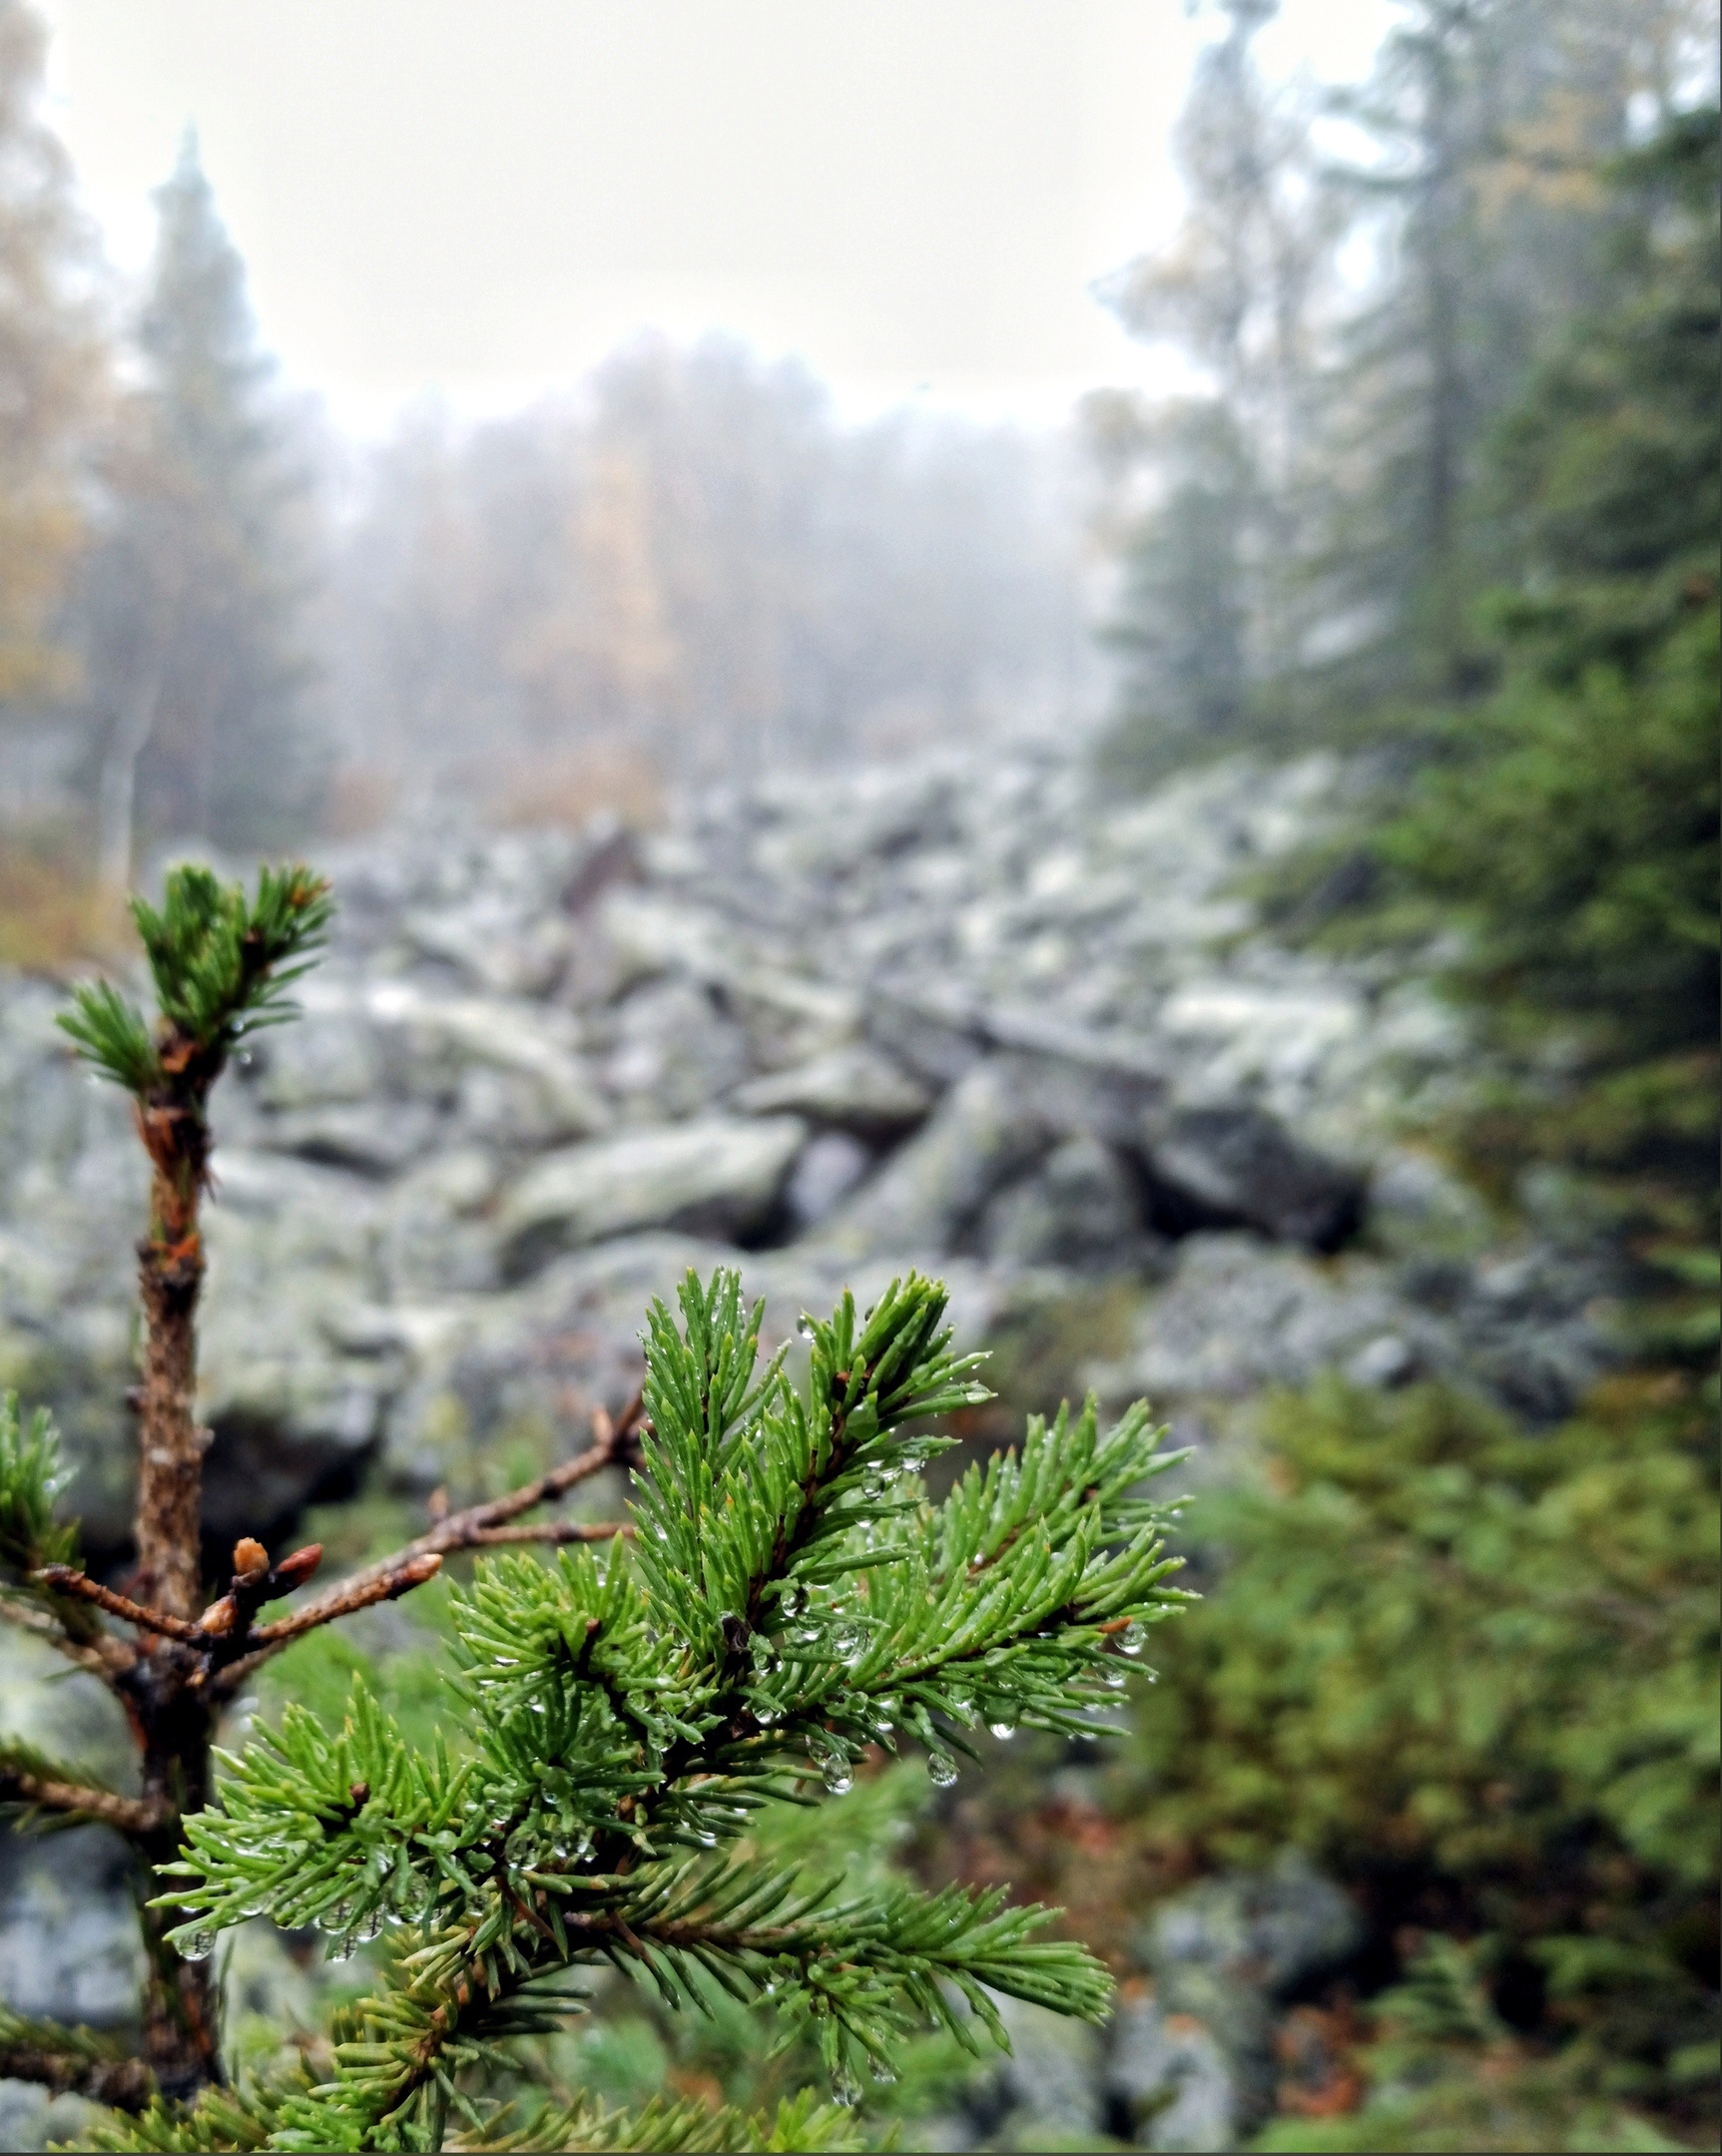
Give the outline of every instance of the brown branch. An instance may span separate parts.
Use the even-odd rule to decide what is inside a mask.
[[[480,1547],[509,1544],[553,1544],[584,1543],[633,1537],[637,1530],[632,1522],[587,1523],[564,1520],[474,1529],[463,1537],[458,1547]]]
[[[52,1590],[80,1597],[139,1628],[194,1645],[213,1644],[213,1636],[196,1623],[163,1610],[140,1604],[92,1579],[76,1568],[57,1564],[41,1568],[32,1576]]]
[[[0,1762],[0,1804],[36,1806],[46,1810],[97,1820],[133,1838],[145,1837],[167,1824],[172,1808],[37,1774]]]
[[[258,1667],[295,1639],[324,1624],[381,1601],[397,1598],[435,1575],[442,1563],[441,1553],[432,1550],[398,1563],[394,1570],[379,1577],[358,1576],[335,1587],[302,1610],[249,1632],[241,1643],[224,1643],[226,1651],[197,1682],[218,1699],[230,1698]]]
[[[302,1610],[252,1631],[250,1638],[261,1645],[280,1646],[326,1622],[372,1604],[399,1596],[434,1576],[442,1564],[441,1552],[429,1551],[409,1558],[389,1573],[377,1578],[357,1577],[334,1588],[317,1602]]]
[[[136,1665],[136,1653],[128,1644],[106,1633],[89,1642],[73,1639],[50,1612],[0,1596],[0,1619],[40,1639],[78,1666],[108,1682],[131,1671]]]
[[[62,2032],[39,2024],[20,2022],[15,2024],[23,2033],[9,2040],[0,2033],[0,2078],[28,2081],[58,2094],[71,2094],[133,2115],[145,2111],[156,2092],[156,2079],[143,2059],[108,2050],[92,2032],[81,2029]],[[51,2039],[64,2034],[74,2041],[60,2049]],[[39,2025],[44,2040],[34,2040]]]
[[[557,1497],[607,1467],[632,1461],[643,1417],[643,1398],[639,1392],[615,1421],[601,1406],[593,1415],[594,1443],[580,1454],[529,1483],[499,1497],[444,1516],[402,1549],[357,1571],[291,1617],[252,1633],[260,1651],[226,1663],[215,1683],[220,1695],[227,1696],[269,1656],[291,1639],[375,1601],[394,1597],[433,1575],[445,1553],[503,1543],[560,1543],[608,1539],[632,1529],[618,1524],[596,1526],[559,1521],[509,1528],[519,1515]]]

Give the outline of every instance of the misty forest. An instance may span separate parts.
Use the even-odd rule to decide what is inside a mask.
[[[148,269],[115,266],[55,120],[50,25],[27,0],[0,5],[0,2144],[85,2149],[1657,2150],[1719,2145],[1717,1553],[1719,323],[1717,25],[1707,0],[1393,0],[1353,77],[1283,63],[1278,0],[1191,0],[1168,227],[1090,289],[1143,366],[1045,426],[915,401],[858,417],[814,366],[732,334],[638,333],[588,375],[488,414],[426,392],[362,435],[279,364],[196,130],[158,180]]]

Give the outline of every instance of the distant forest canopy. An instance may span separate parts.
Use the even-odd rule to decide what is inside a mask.
[[[664,784],[702,783],[782,757],[811,761],[1044,720],[1093,695],[1097,666],[1084,624],[1080,474],[1072,442],[911,410],[846,426],[813,373],[715,337],[687,349],[645,335],[568,393],[505,420],[466,424],[430,401],[408,409],[382,445],[347,444],[280,382],[248,300],[246,274],[191,137],[156,200],[159,242],[142,293],[121,291],[76,204],[75,173],[41,114],[46,30],[26,0],[0,0],[0,753],[10,819],[76,836],[104,883],[119,886],[150,844],[198,834],[233,848],[287,843],[322,827],[449,801],[507,813],[581,815],[607,793],[638,808]]]
[[[1702,314],[1707,265],[1678,181],[1631,161],[1716,103],[1714,0],[1401,0],[1367,81],[1344,89],[1264,73],[1257,43],[1277,0],[1209,0],[1213,37],[1200,55],[1174,140],[1186,211],[1172,239],[1112,277],[1103,294],[1135,335],[1182,355],[1196,386],[1173,399],[1106,393],[1088,400],[1089,431],[1112,485],[1107,525],[1122,579],[1107,631],[1125,671],[1113,760],[1142,777],[1240,746],[1346,745],[1418,724],[1413,714],[1489,689],[1498,672],[1497,619],[1478,599],[1547,576],[1548,518],[1522,494],[1525,412],[1586,326],[1644,299],[1647,254],[1680,257]],[[1644,403],[1687,394],[1674,379],[1640,384],[1621,424],[1664,424]],[[1702,528],[1713,491],[1678,452],[1665,478],[1700,490],[1685,511]]]
[[[1605,306],[1637,208],[1610,178],[1619,157],[1713,94],[1712,0],[1401,0],[1368,81],[1340,88],[1264,74],[1257,42],[1276,0],[1206,0],[1209,28],[1176,137],[1186,212],[1174,240],[1096,287],[1134,334],[1180,353],[1194,388],[1172,400],[1104,393],[1057,437],[908,412],[846,427],[812,374],[715,339],[690,350],[643,338],[562,398],[483,425],[422,405],[379,447],[344,444],[277,379],[193,139],[158,194],[159,247],[143,292],[122,291],[76,204],[75,174],[41,113],[45,28],[26,0],[0,0],[0,766],[11,827],[32,826],[116,888],[149,846],[194,835],[249,849],[447,801],[506,816],[645,808],[662,785],[1094,713],[1106,697],[1106,648],[1120,680],[1113,768],[1143,780],[1196,756],[1373,738],[1401,705],[1487,687],[1496,663],[1474,603],[1527,560],[1519,501],[1497,481],[1501,423],[1571,327]]]
[[[820,382],[800,363],[771,364],[715,336],[688,350],[645,336],[615,355],[579,393],[481,427],[462,427],[433,408],[407,414],[391,442],[359,461],[360,508],[340,532],[332,555],[329,695],[342,740],[408,793],[472,782],[501,751],[514,784],[557,794],[571,810],[596,757],[695,782],[785,759],[811,762],[974,732],[1067,709],[1092,662],[1086,650],[1070,446],[910,410],[846,428]]]

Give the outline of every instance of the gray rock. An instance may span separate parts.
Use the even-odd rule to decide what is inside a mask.
[[[1110,1398],[1146,1395],[1163,1405],[1191,1396],[1243,1397],[1267,1385],[1305,1383],[1320,1370],[1342,1363],[1387,1336],[1400,1337],[1432,1362],[1451,1358],[1434,1345],[1437,1328],[1397,1301],[1387,1269],[1363,1258],[1322,1263],[1243,1234],[1196,1234],[1176,1245],[1170,1281],[1144,1303],[1131,1348],[1119,1363],[1094,1370],[1091,1381]]]
[[[439,1120],[434,1109],[422,1102],[378,1100],[318,1103],[259,1119],[252,1132],[253,1142],[263,1147],[373,1176],[392,1175],[426,1152],[438,1136]]]
[[[497,1224],[505,1270],[517,1277],[552,1252],[645,1228],[679,1226],[736,1237],[761,1224],[776,1204],[792,1164],[806,1137],[806,1126],[793,1116],[758,1120],[710,1116],[679,1125],[602,1140],[549,1155],[528,1171],[503,1200]]]
[[[968,2097],[977,2122],[989,2127],[988,2140],[997,2147],[1032,2150],[1098,2134],[1103,2126],[1102,2038],[1095,2028],[1022,2000],[996,1994],[994,2002],[1010,2039],[1011,2050]]]
[[[1466,1261],[1484,1249],[1492,1237],[1485,1202],[1429,1156],[1400,1147],[1378,1163],[1370,1178],[1367,1212],[1370,1245],[1396,1255],[1426,1259],[1445,1257]]]
[[[1362,1218],[1364,1188],[1361,1176],[1297,1143],[1274,1118],[1247,1101],[1183,1107],[1148,1123],[1147,1156],[1163,1216],[1171,1228],[1251,1226],[1279,1240],[1321,1251],[1336,1251],[1354,1234]]]
[[[1222,2044],[1203,2022],[1187,2012],[1168,2012],[1153,1995],[1126,1998],[1114,2017],[1104,2083],[1113,2111],[1122,2111],[1131,2124],[1134,2145],[1163,2150],[1222,2151],[1238,2147],[1241,2106],[1237,2076]]]
[[[1141,1263],[1149,1250],[1141,1221],[1139,1188],[1128,1163],[1096,1139],[1078,1136],[1054,1148],[1032,1174],[1007,1188],[989,1204],[979,1229],[979,1247],[990,1259],[1014,1266],[1055,1265],[1107,1271],[1125,1270]]]
[[[625,1099],[635,1119],[657,1121],[690,1115],[732,1087],[747,1067],[747,1041],[743,1030],[719,1011],[707,989],[680,979],[650,984],[629,997],[612,1018],[614,1045],[603,1069],[609,1091]]]
[[[1228,1874],[1202,1883],[1160,1905],[1149,1925],[1143,1950],[1163,1985],[1196,1966],[1217,1969],[1278,1996],[1323,1969],[1338,1966],[1360,1943],[1363,1927],[1357,1908],[1343,1890],[1294,1853],[1288,1853],[1264,1872]]]
[[[786,1187],[785,1204],[795,1229],[804,1231],[828,1218],[840,1203],[864,1178],[873,1160],[867,1148],[848,1133],[837,1129],[816,1133],[799,1156]]]
[[[206,1521],[223,1540],[244,1530],[267,1537],[315,1492],[349,1487],[379,1434],[382,1405],[399,1371],[374,1357],[349,1354],[338,1344],[338,1319],[347,1309],[370,1298],[377,1200],[372,1184],[327,1168],[265,1153],[219,1150],[217,1194],[206,1215],[209,1274],[200,1327],[200,1411],[216,1434],[206,1465]]]
[[[1233,2147],[1272,2111],[1275,2083],[1273,2040],[1276,2002],[1294,1985],[1342,1963],[1361,1941],[1363,1924],[1350,1898],[1293,1852],[1268,1871],[1211,1878],[1161,1905],[1146,1927],[1141,1953],[1154,1975],[1153,1996],[1121,2014],[1109,2066],[1111,2085],[1139,2122],[1136,2138],[1151,2147],[1192,2149]]]
[[[927,1124],[886,1162],[873,1179],[817,1231],[817,1241],[832,1250],[860,1258],[884,1253],[933,1255],[948,1252],[976,1225],[989,1199],[1006,1183],[1036,1162],[1048,1143],[1040,1119],[1024,1107],[1006,1072],[990,1063],[979,1065],[948,1092]]]
[[[572,1015],[501,997],[433,995],[405,980],[380,980],[362,990],[362,1009],[383,1037],[391,1058],[395,1082],[408,1096],[447,1105],[458,1099],[462,1076],[474,1068],[511,1075],[531,1089],[540,1115],[530,1143],[594,1135],[606,1130],[614,1118],[579,1056],[579,1027]]]
[[[881,1139],[895,1136],[922,1120],[932,1106],[933,1093],[880,1051],[864,1043],[850,1043],[804,1064],[752,1080],[738,1088],[732,1097],[735,1107],[752,1114],[792,1113],[868,1138]]]
[[[270,1028],[259,1036],[252,1050],[253,1062],[235,1075],[267,1108],[286,1111],[370,1101],[381,1092],[384,1080],[384,1047],[378,1032],[356,1001],[325,982],[313,988],[308,980],[300,992],[301,1013],[290,1026]]]
[[[111,2027],[134,2016],[142,1972],[130,1854],[124,1842],[103,1827],[74,1828],[43,1842],[8,1834],[0,1837],[0,1996],[12,2010],[24,2015]]]

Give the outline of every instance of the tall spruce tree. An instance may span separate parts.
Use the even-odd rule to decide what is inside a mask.
[[[1124,762],[1144,771],[1249,741],[1276,746],[1404,732],[1409,716],[1487,687],[1494,662],[1474,604],[1510,565],[1517,529],[1486,484],[1496,429],[1567,324],[1605,301],[1601,245],[1621,214],[1601,175],[1649,112],[1667,114],[1693,50],[1699,7],[1656,0],[1578,0],[1552,13],[1537,0],[1402,0],[1366,82],[1320,99],[1302,85],[1270,86],[1254,56],[1269,0],[1238,0],[1196,69],[1178,135],[1188,214],[1173,242],[1116,278],[1110,293],[1128,327],[1178,348],[1208,379],[1203,401],[1165,409],[1140,428],[1134,483],[1155,495],[1146,515],[1125,522],[1115,641],[1128,655],[1116,744]]]
[[[274,365],[260,349],[241,261],[217,214],[194,137],[188,134],[174,175],[158,193],[159,239],[150,289],[136,332],[145,379],[122,416],[108,459],[106,531],[91,564],[84,606],[93,710],[101,741],[98,781],[101,868],[105,882],[124,887],[137,829],[200,834],[230,846],[276,841],[311,809],[320,780],[317,739],[307,713],[308,667],[299,619],[308,593],[306,486],[269,388]]]
[[[1285,679],[1295,663],[1300,633],[1297,555],[1319,319],[1339,229],[1314,153],[1308,85],[1271,86],[1256,59],[1255,41],[1277,12],[1277,0],[1220,0],[1223,32],[1199,53],[1174,143],[1187,203],[1182,224],[1167,246],[1127,267],[1103,288],[1108,302],[1134,335],[1174,346],[1200,368],[1204,389],[1139,415],[1130,462],[1148,477],[1152,499],[1124,525],[1122,596],[1108,639],[1126,657],[1125,718],[1138,762],[1151,769],[1238,739],[1257,714],[1265,684]]]
[[[137,1570],[127,1594],[89,1576],[53,1503],[63,1483],[47,1418],[0,1412],[0,1617],[47,1641],[121,1700],[142,1756],[136,1797],[0,1738],[0,1801],[51,1821],[104,1821],[137,1855],[148,1971],[140,2051],[0,2010],[0,2072],[83,2094],[115,2111],[90,2145],[145,2149],[508,2148],[581,2149],[855,2148],[850,2111],[915,2026],[933,2026],[976,2052],[1005,2039],[995,1993],[1094,2019],[1105,2009],[1110,1979],[1080,1946],[1042,1936],[1049,1912],[952,1886],[930,1894],[774,1855],[773,1814],[847,1793],[882,1749],[916,1746],[946,1786],[976,1726],[1098,1735],[1154,1625],[1184,1604],[1147,1482],[1170,1464],[1141,1404],[1102,1430],[1091,1399],[931,1501],[917,1471],[956,1440],[935,1434],[939,1415],[984,1397],[973,1356],[954,1353],[939,1284],[910,1275],[862,1313],[847,1293],[828,1322],[805,1319],[807,1378],[791,1382],[785,1349],[760,1362],[761,1315],[726,1271],[648,1313],[642,1392],[574,1458],[532,1484],[454,1515],[304,1604],[271,1614],[318,1568],[317,1545],[277,1558],[245,1536],[221,1580],[201,1580],[196,1335],[213,1086],[247,1032],[290,1015],[282,996],[318,944],[330,901],[307,870],[264,871],[254,896],[189,867],[171,874],[162,910],[135,905],[161,1011],[153,1027],[110,986],[83,988],[62,1023],[95,1070],[132,1094],[154,1174],[143,1243]],[[606,1963],[692,2009],[724,1995],[769,2014],[814,2051],[835,2105],[811,2088],[760,2119],[680,2103],[621,2116],[575,2092],[521,2116],[490,2093],[520,2038],[552,2030],[586,2002],[557,1984],[570,1969]],[[422,1586],[452,1553],[501,1545],[455,1600],[448,1715],[427,1752],[357,1683],[339,1730],[296,1706],[232,1759],[213,1749],[223,1717],[264,1662],[327,1622]],[[321,1927],[338,1954],[388,1933],[376,1990],[342,2010],[315,2055],[231,2083],[222,2043],[218,1933],[263,1914],[289,1928]],[[526,1517],[607,1466],[632,1470],[631,1518],[603,1524]],[[544,1563],[530,1544],[571,1545]]]

